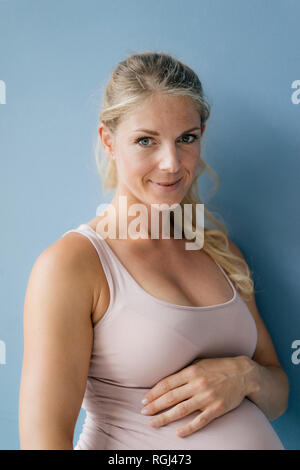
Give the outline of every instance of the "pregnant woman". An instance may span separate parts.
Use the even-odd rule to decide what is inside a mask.
[[[98,168],[103,177],[104,190],[115,189],[111,203],[93,219],[66,232],[40,255],[34,264],[27,287],[24,309],[24,352],[19,409],[20,440],[22,449],[73,449],[74,428],[81,406],[86,410],[86,419],[75,450],[110,449],[215,449],[267,449],[280,450],[285,448],[270,423],[284,413],[288,407],[289,381],[279,361],[270,336],[256,306],[251,272],[239,248],[228,238],[226,228],[205,209],[204,214],[217,228],[203,227],[203,245],[196,249],[187,249],[191,227],[197,235],[201,227],[197,222],[199,198],[197,179],[204,170],[212,171],[202,158],[202,138],[210,112],[199,78],[192,69],[171,55],[149,51],[129,57],[117,65],[106,88],[98,129],[98,149],[103,146],[104,154]],[[142,236],[132,236],[136,204],[145,209],[135,228]],[[175,236],[179,224],[171,207],[182,208],[181,237]],[[188,203],[193,207],[191,223],[182,216]],[[158,215],[158,236],[153,237],[152,214]],[[167,225],[163,217],[170,214],[170,237],[161,236]]]

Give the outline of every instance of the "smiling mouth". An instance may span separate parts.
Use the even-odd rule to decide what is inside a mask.
[[[151,180],[149,180],[153,183],[157,184],[161,186],[172,186],[179,182],[184,177],[181,177],[181,178],[171,183],[161,183],[155,182]]]

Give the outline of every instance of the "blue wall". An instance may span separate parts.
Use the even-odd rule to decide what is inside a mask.
[[[212,202],[227,224],[231,238],[242,250],[255,274],[258,307],[270,333],[281,363],[289,377],[291,388],[289,410],[272,424],[287,449],[300,449],[300,364],[292,362],[292,341],[300,339],[299,300],[299,246],[300,234],[299,211],[300,92],[292,89],[292,82],[300,79],[299,28],[300,4],[299,0],[190,0],[186,5],[180,0],[149,1],[143,0],[82,1],[76,0],[0,0],[0,78],[6,86],[5,100],[0,91],[0,137],[1,275],[0,363],[0,449],[19,449],[18,418],[18,402],[23,350],[23,305],[29,274],[38,255],[66,231],[94,217],[99,203],[110,199],[104,198],[94,162],[93,151],[101,94],[113,68],[128,55],[148,48],[173,54],[191,66],[199,75],[212,108],[205,135],[205,159],[221,177],[221,187]],[[212,185],[206,176],[199,179],[200,193]],[[74,436],[77,442],[84,415],[81,409]]]

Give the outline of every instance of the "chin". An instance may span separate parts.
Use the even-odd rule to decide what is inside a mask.
[[[176,204],[180,204],[183,198],[184,197],[179,197],[175,198],[167,198],[159,199],[151,198],[151,201],[150,199],[149,204],[166,204],[169,206],[171,206]]]

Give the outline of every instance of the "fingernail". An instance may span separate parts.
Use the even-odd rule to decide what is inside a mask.
[[[143,405],[146,405],[148,403],[148,399],[147,398],[143,398],[145,399],[141,399],[143,400],[141,401]]]

